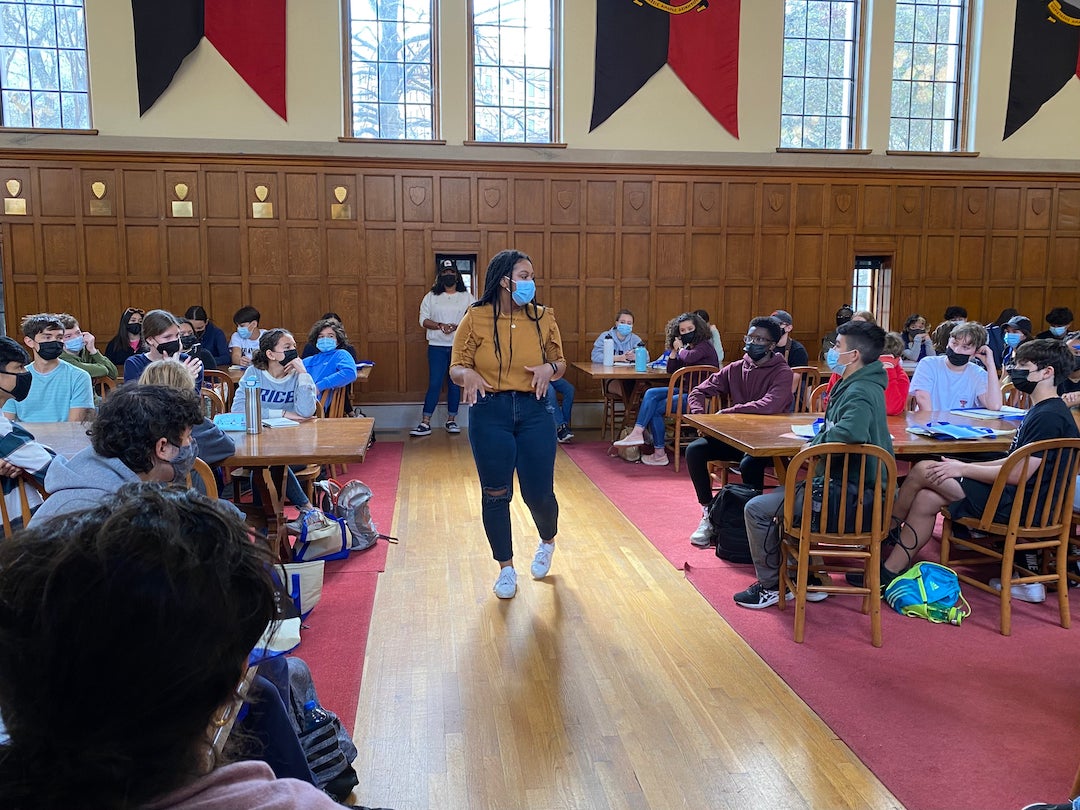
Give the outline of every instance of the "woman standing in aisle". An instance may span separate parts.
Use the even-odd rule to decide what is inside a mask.
[[[556,431],[544,403],[550,381],[562,377],[566,367],[559,329],[551,309],[535,304],[535,272],[529,256],[513,249],[497,253],[487,268],[483,294],[462,318],[454,339],[450,375],[462,389],[463,402],[471,406],[469,436],[482,490],[482,518],[493,556],[502,568],[493,589],[498,598],[510,599],[517,593],[510,520],[513,477],[516,468],[524,500],[539,531],[540,541],[530,570],[534,578],[541,579],[550,571],[558,518],[558,506],[553,489]]]
[[[461,433],[456,419],[460,398],[460,388],[449,376],[452,347],[454,343],[454,334],[467,309],[476,299],[468,292],[462,276],[451,259],[445,259],[440,262],[435,281],[430,291],[423,298],[420,307],[420,324],[426,329],[428,344],[429,383],[424,402],[421,422],[410,432],[410,436],[419,437],[431,435],[430,420],[437,406],[443,383],[447,385],[447,420],[444,426],[447,432],[453,434]]]

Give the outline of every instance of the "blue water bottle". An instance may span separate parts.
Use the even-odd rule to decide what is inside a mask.
[[[310,700],[305,703],[303,716],[302,729],[305,733],[333,721],[328,712],[321,707],[316,700]]]
[[[635,350],[635,372],[646,372],[649,359],[648,352],[643,343],[639,343]]]

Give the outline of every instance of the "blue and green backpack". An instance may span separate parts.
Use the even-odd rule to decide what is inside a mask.
[[[903,615],[923,618],[935,623],[947,623],[958,625],[972,612],[961,592],[958,577],[950,568],[931,562],[919,562],[891,582],[887,587],[884,594],[885,599],[892,608]]]

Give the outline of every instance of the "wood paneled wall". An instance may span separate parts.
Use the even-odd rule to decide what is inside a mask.
[[[917,310],[936,322],[947,303],[964,304],[974,318],[991,319],[1005,306],[1016,306],[1038,326],[1051,305],[1076,305],[1080,259],[1080,176],[692,167],[454,163],[169,155],[0,152],[0,193],[8,180],[17,180],[27,214],[1,216],[7,331],[14,335],[21,315],[44,310],[74,312],[104,346],[126,305],[181,311],[201,302],[228,333],[233,311],[247,303],[262,310],[264,327],[284,325],[301,334],[328,308],[340,312],[360,355],[378,364],[367,389],[369,401],[417,401],[426,387],[426,356],[416,308],[433,277],[435,252],[476,252],[481,265],[502,248],[515,247],[532,255],[537,268],[540,299],[556,308],[569,358],[583,359],[618,307],[630,307],[655,353],[667,319],[692,307],[710,311],[733,355],[749,317],[785,307],[795,316],[797,337],[810,345],[830,327],[836,307],[850,300],[852,258],[858,253],[892,255],[892,329]],[[172,216],[177,184],[186,184],[193,217]],[[273,217],[253,218],[258,186],[265,186]],[[345,188],[349,219],[332,218],[336,188]],[[99,201],[92,187],[96,182],[106,187]]]

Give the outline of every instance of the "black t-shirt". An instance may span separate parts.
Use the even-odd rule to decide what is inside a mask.
[[[788,345],[781,347],[777,346],[777,353],[782,354],[790,367],[803,366],[809,365],[809,359],[807,350],[800,342],[789,338]]]
[[[1058,387],[1056,392],[1060,395],[1071,393],[1080,392],[1080,380],[1074,381],[1067,377]]]

